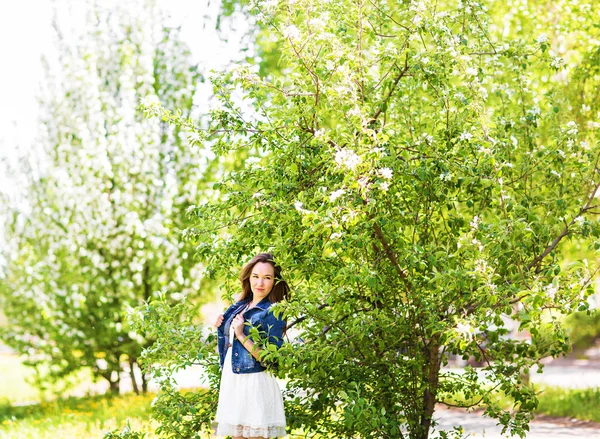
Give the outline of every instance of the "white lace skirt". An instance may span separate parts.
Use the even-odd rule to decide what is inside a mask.
[[[232,368],[231,353],[232,349],[228,347],[222,372],[217,411],[213,428],[216,436],[233,436],[273,438],[286,436],[285,428],[286,424],[284,412],[283,398],[277,381],[273,375],[268,371],[240,374],[234,374]]]

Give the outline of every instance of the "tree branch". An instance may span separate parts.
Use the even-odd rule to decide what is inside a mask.
[[[397,259],[378,224],[374,221],[373,226],[376,235],[383,247],[386,255],[398,273],[401,278],[406,282],[408,282],[408,276],[404,270],[401,267]],[[409,284],[406,285],[409,286]]]
[[[399,82],[409,69],[408,64],[408,54],[405,58],[405,63],[404,67],[395,78],[387,96],[386,96],[381,104],[378,109],[372,117],[370,122],[374,122],[379,116],[383,111],[385,106],[386,106],[395,90]]]
[[[527,270],[531,270],[534,266],[538,266],[536,269],[536,273],[540,271],[539,264],[546,256],[554,250],[563,238],[569,234],[569,228],[575,223],[576,219],[597,206],[592,206],[592,202],[594,199],[597,192],[600,187],[600,182],[596,183],[591,191],[587,202],[565,227],[561,232],[544,251],[533,259],[527,266]]]
[[[299,317],[295,320],[286,326],[285,331],[289,330],[291,328],[297,324],[300,323],[308,318],[308,314],[305,315],[300,317]],[[321,310],[330,305],[326,303],[322,304],[316,309]]]

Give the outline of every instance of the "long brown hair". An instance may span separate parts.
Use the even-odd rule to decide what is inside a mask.
[[[255,265],[260,262],[264,263],[268,263],[272,265],[274,269],[274,277],[275,283],[268,296],[270,302],[275,303],[288,298],[290,289],[287,283],[281,278],[281,267],[276,263],[272,254],[268,253],[260,253],[251,259],[243,268],[241,272],[240,278],[242,285],[242,292],[240,300],[248,299],[253,300],[253,293],[250,284],[250,276]]]

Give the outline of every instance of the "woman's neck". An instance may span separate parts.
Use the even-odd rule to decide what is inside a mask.
[[[250,303],[249,306],[251,308],[255,306],[265,298],[253,298]]]

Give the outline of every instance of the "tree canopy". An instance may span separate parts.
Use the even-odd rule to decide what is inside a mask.
[[[125,317],[128,308],[142,304],[160,290],[168,290],[170,301],[191,294],[198,297],[202,267],[193,257],[193,249],[179,240],[179,232],[187,225],[180,212],[197,200],[207,166],[207,156],[196,146],[190,145],[182,130],[146,120],[137,110],[140,95],[178,108],[182,117],[191,114],[195,89],[202,78],[177,30],[165,26],[165,13],[152,2],[129,2],[120,6],[87,8],[85,32],[73,38],[59,13],[55,20],[59,63],[48,63],[41,101],[43,110],[38,139],[42,156],[29,158],[25,191],[26,204],[5,203],[6,246],[2,251],[8,263],[0,283],[2,308],[9,321],[3,332],[3,341],[28,357],[28,363],[37,367],[46,364],[44,380],[64,377],[83,367],[89,367],[95,376],[107,379],[113,391],[118,391],[123,363],[128,363],[131,373],[147,340],[131,331]],[[132,372],[135,391],[139,388]]]
[[[252,3],[251,7],[278,52],[278,69],[272,75],[248,64],[213,78],[220,105],[204,128],[156,104],[145,106],[146,114],[195,131],[195,141],[209,144],[218,156],[246,150],[253,155],[240,170],[227,173],[213,186],[222,196],[187,210],[195,224],[183,234],[212,272],[229,280],[224,287],[231,298],[238,291],[232,272],[258,250],[274,252],[294,290],[293,299],[275,308],[284,313],[298,338],[265,357],[279,360],[281,376],[288,377],[284,398],[290,428],[337,437],[428,437],[435,425],[433,416],[436,404],[467,406],[477,401],[513,434],[524,435],[537,403],[535,392],[522,378],[543,356],[564,354],[569,348],[558,316],[587,308],[598,266],[587,259],[566,261],[561,249],[566,241],[575,240],[595,252],[600,229],[597,221],[599,176],[594,89],[588,85],[594,75],[596,46],[580,46],[567,65],[562,55],[582,35],[596,35],[593,10],[580,6],[581,20],[571,15],[558,23],[551,21],[573,6],[560,2],[536,22],[530,14],[543,3],[507,10],[506,6],[477,1],[395,2],[290,0]],[[210,337],[191,347],[165,355],[154,349],[147,350],[149,363],[182,364],[199,356],[217,382],[218,374],[208,347]],[[215,395],[193,395],[195,416],[188,424],[163,417],[165,431],[189,434],[208,426]],[[158,302],[140,310],[139,327],[173,333],[165,308]],[[483,361],[483,374],[468,367],[464,373],[443,369],[449,353]],[[508,337],[508,317],[532,334],[531,342]],[[501,391],[515,402],[513,413],[499,407],[495,395]],[[161,410],[178,410],[165,398]],[[244,111],[243,99],[252,103],[253,111]],[[540,32],[538,25],[553,23]]]

